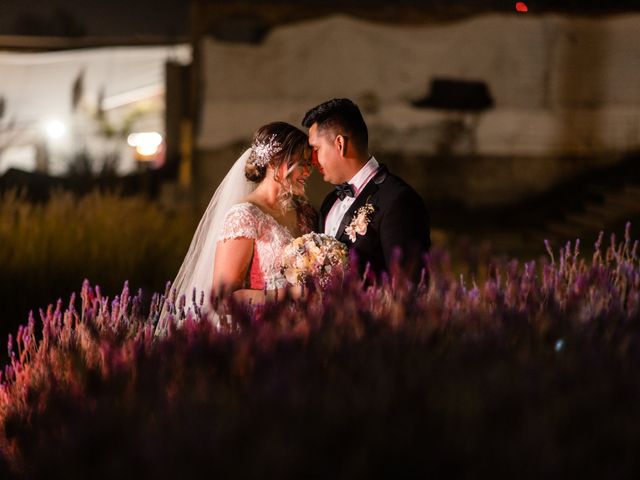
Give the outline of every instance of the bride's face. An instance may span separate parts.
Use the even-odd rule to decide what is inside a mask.
[[[290,183],[292,187],[292,193],[296,195],[304,195],[305,191],[306,180],[309,176],[311,172],[309,164],[302,159],[300,157],[296,162],[294,167],[289,174],[287,178]],[[286,165],[282,166],[286,169]]]

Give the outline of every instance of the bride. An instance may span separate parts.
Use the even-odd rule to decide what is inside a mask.
[[[236,300],[257,303],[274,300],[283,295],[288,283],[281,272],[280,261],[282,250],[294,238],[313,230],[315,212],[305,198],[305,181],[310,174],[311,152],[306,134],[288,123],[276,122],[262,126],[255,132],[252,144],[235,163],[214,194],[199,224],[184,261],[173,283],[174,302],[165,302],[157,327],[165,328],[170,313],[179,321],[189,310],[198,311],[203,298],[208,309],[212,308],[211,298],[217,299],[231,295]]]

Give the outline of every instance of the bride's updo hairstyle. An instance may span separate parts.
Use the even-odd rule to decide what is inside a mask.
[[[288,178],[290,172],[300,163],[310,163],[311,153],[307,135],[295,126],[284,122],[274,122],[261,127],[254,133],[250,154],[245,167],[245,175],[248,180],[257,183],[264,180],[269,164],[276,173],[275,180],[283,186],[281,202],[284,208],[290,207],[292,186]],[[287,173],[285,178],[279,178],[278,174],[283,163],[287,164]]]
[[[260,127],[254,134],[251,147],[252,151],[245,167],[245,176],[250,181],[260,183],[265,177],[268,165],[270,165],[277,171],[284,161],[287,165],[290,169],[295,166],[295,160],[299,154],[302,159],[307,160],[310,156],[310,149],[307,135],[294,126],[284,122],[275,122]]]

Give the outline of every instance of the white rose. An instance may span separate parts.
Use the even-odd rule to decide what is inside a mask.
[[[367,231],[367,227],[368,223],[367,219],[365,215],[359,215],[355,220],[354,225],[354,229],[357,234],[361,235],[365,235]]]
[[[355,242],[356,240],[356,233],[353,227],[351,225],[347,227],[346,226],[345,230],[351,242]]]

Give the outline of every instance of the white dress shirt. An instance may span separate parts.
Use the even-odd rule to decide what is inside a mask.
[[[329,212],[325,221],[325,233],[335,237],[341,222],[344,216],[355,200],[364,188],[375,175],[379,167],[377,160],[372,156],[366,164],[347,182],[354,187],[354,197],[345,196],[343,200],[337,199]]]

